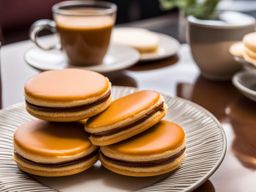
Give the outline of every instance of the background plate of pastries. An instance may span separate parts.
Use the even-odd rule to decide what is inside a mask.
[[[229,50],[230,54],[234,56],[235,60],[243,64],[244,64],[245,68],[249,70],[255,70],[256,72],[256,32],[255,32],[247,34],[243,37],[242,41],[234,43],[230,48]]]
[[[254,101],[256,101],[256,32],[246,34],[243,38],[241,42],[237,42],[232,45],[229,50],[230,54],[233,55],[235,60],[243,64],[246,70],[235,74],[232,79],[232,81],[235,87],[245,96],[250,99]]]
[[[180,44],[177,40],[170,36],[160,33],[153,32],[145,29],[139,28],[134,28],[123,27],[119,28],[116,28],[113,30],[112,39],[113,42],[119,44],[125,45],[131,47],[135,49],[140,53],[141,57],[140,56],[140,61],[150,61],[162,59],[175,55],[178,51],[180,46]]]
[[[24,86],[25,104],[18,104],[0,112],[0,161],[0,177],[7,181],[0,184],[0,188],[10,191],[98,191],[132,191],[136,190],[153,191],[167,191],[171,190],[180,191],[189,191],[200,185],[216,170],[224,158],[226,147],[226,141],[224,132],[218,121],[211,114],[201,107],[188,101],[178,98],[173,98],[152,90],[139,90],[132,88],[111,86],[111,82],[104,76],[95,72],[77,69],[65,69],[61,70],[44,72],[28,80]]]

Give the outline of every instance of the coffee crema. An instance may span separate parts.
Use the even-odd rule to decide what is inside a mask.
[[[55,19],[57,27],[57,30],[60,36],[61,44],[62,48],[66,53],[69,59],[70,64],[75,65],[96,65],[101,63],[107,51],[110,40],[112,28],[114,24],[115,18],[111,16],[77,16],[55,15]],[[94,12],[91,9],[90,12]]]

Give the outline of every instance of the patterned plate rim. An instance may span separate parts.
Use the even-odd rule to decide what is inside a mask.
[[[182,191],[186,192],[194,190],[196,188],[202,184],[217,170],[224,158],[226,153],[227,144],[226,137],[225,133],[221,125],[214,115],[199,105],[187,100],[177,97],[171,97],[165,94],[161,93],[164,97],[169,99],[170,100],[174,100],[185,103],[187,105],[189,105],[204,113],[204,114],[212,119],[217,126],[218,130],[221,135],[222,143],[222,150],[220,155],[218,159],[208,172],[194,183],[188,187],[183,189]],[[10,106],[4,109],[0,110],[0,118],[4,116],[7,112],[15,109],[24,106],[24,105],[23,101],[22,103],[18,103]],[[34,184],[42,190],[47,191],[57,191],[54,189],[52,189],[47,186],[42,184],[28,176],[27,177],[28,181],[31,181],[31,184]],[[129,92],[133,92],[139,90],[139,89],[131,87],[117,86],[115,86],[111,87],[119,91],[123,91],[128,90]],[[154,191],[154,189],[149,189],[153,186],[157,184],[161,186],[161,183],[168,180],[171,177],[168,177],[152,185],[139,190],[140,191]],[[6,188],[4,183],[0,177],[0,191],[12,191],[12,187],[8,188]],[[0,135],[0,148],[2,144],[2,142],[7,138],[2,138],[1,139],[2,135]],[[2,127],[2,131],[0,128],[0,132],[3,131],[3,124],[0,124],[0,127]],[[0,155],[0,162],[5,160],[1,158],[1,152]],[[4,167],[1,167],[1,162],[0,164],[0,170],[1,172],[1,168],[4,169]],[[23,186],[23,183],[19,184]]]
[[[187,192],[191,191],[195,189],[205,182],[220,166],[225,157],[227,148],[227,141],[225,132],[222,126],[215,116],[210,112],[201,106],[191,101],[177,97],[172,97],[177,99],[180,100],[184,101],[182,102],[188,103],[196,108],[200,110],[206,114],[214,120],[218,126],[220,131],[222,135],[223,143],[223,149],[221,155],[219,159],[216,163],[214,167],[208,172],[208,174],[203,177],[202,178],[202,179],[197,182],[188,189]]]

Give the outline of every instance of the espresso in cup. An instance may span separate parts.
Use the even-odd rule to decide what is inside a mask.
[[[31,39],[41,48],[49,50],[58,47],[56,46],[48,48],[43,47],[38,43],[36,38],[37,32],[34,31],[38,31],[46,28],[57,32],[60,38],[60,46],[67,56],[70,64],[75,65],[83,66],[94,65],[100,64],[107,52],[109,45],[111,36],[111,32],[115,21],[115,17],[116,9],[115,5],[110,3],[97,1],[93,2],[87,1],[68,1],[60,3],[53,5],[54,21],[45,20],[37,22],[33,25]],[[34,39],[33,36],[33,32],[34,32]]]
[[[60,38],[62,47],[65,51],[72,65],[93,65],[101,63],[103,58],[107,51],[110,40],[111,32],[113,24],[113,19],[107,16],[97,17],[92,17],[84,18],[76,17],[57,16],[55,19],[57,28]]]

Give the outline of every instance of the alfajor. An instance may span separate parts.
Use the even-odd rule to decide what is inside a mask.
[[[106,109],[111,102],[111,85],[108,79],[99,73],[85,70],[73,69],[63,69],[65,70],[48,71],[40,74],[34,77],[27,82],[24,87],[26,103],[26,108],[29,113],[37,118],[49,121],[63,122],[78,121],[95,115]]]
[[[237,42],[233,44],[232,44],[229,49],[230,54],[234,56],[241,57],[243,57],[244,51],[244,46],[242,42]]]
[[[244,47],[243,58],[248,62],[254,65],[255,67],[256,65],[256,42],[255,44],[256,36],[256,32],[252,32],[254,33],[250,33],[244,36],[243,41]]]
[[[133,48],[137,50],[142,54],[147,53],[153,53],[157,51],[159,46],[159,37],[154,33],[150,31],[144,29],[138,28],[118,28],[114,30],[112,36],[112,41],[116,43],[121,44],[132,47]]]
[[[148,129],[160,121],[164,117],[166,113],[167,107],[162,96],[158,92],[146,90],[144,91],[139,91],[126,96],[120,98],[112,102],[110,106],[103,112],[89,119],[84,129],[92,135],[89,138],[94,145],[102,146],[112,144],[127,139],[144,131]]]
[[[243,38],[243,43],[245,47],[246,47],[253,52],[256,52],[256,45],[255,40],[256,42],[256,32],[254,32],[246,34]]]
[[[97,147],[93,146],[89,140],[86,133],[84,133],[83,125],[79,123],[52,123],[40,120],[32,120],[20,126],[16,131],[13,138],[14,146],[14,159],[21,170],[28,173],[40,176],[46,176],[50,177],[71,175],[82,172],[92,166],[98,160],[98,151]]]
[[[176,124],[168,121],[163,120],[148,130],[127,140],[121,142],[113,145],[105,146],[100,148],[100,160],[104,167],[116,173],[123,175],[139,177],[155,176],[167,173],[172,171],[176,169],[180,166],[185,155],[185,134],[182,128]]]
[[[244,60],[253,65],[256,66],[256,32],[251,33],[247,34],[243,37],[243,41],[241,42],[237,42],[231,45],[229,52],[234,56],[243,58]]]

